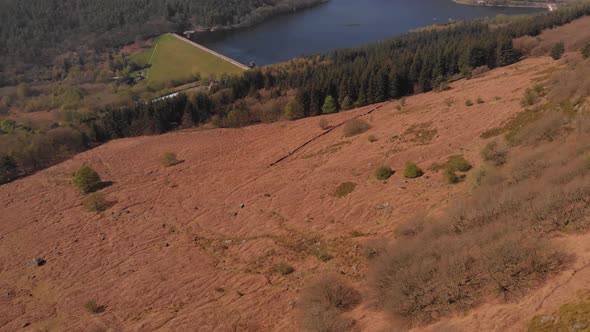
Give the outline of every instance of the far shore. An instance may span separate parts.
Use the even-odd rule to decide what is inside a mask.
[[[550,5],[556,5],[554,4],[545,4],[535,3],[521,4],[523,5],[517,4],[496,5],[488,4],[480,4],[472,2],[469,0],[451,0],[454,2],[458,4],[465,5],[477,6],[490,7],[500,7],[521,8],[549,8],[550,10]]]

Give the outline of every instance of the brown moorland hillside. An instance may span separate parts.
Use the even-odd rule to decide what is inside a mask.
[[[160,136],[115,140],[29,177],[0,187],[0,330],[100,331],[283,331],[298,330],[297,313],[300,294],[322,274],[336,273],[360,290],[361,297],[366,297],[367,251],[378,238],[393,238],[396,227],[423,210],[436,217],[457,198],[467,195],[472,181],[451,185],[444,180],[444,172],[435,167],[460,154],[475,167],[482,165],[480,151],[490,141],[481,134],[502,126],[522,110],[521,101],[526,89],[546,78],[549,71],[563,64],[544,57],[528,59],[509,67],[497,69],[470,80],[452,83],[450,91],[426,93],[398,101],[325,116],[324,128],[338,125],[357,116],[371,127],[358,135],[345,135],[343,126],[326,133],[314,118],[234,129],[184,131]],[[584,286],[590,272],[578,269],[590,259],[587,234],[559,239],[582,257],[556,277],[517,302],[499,303],[495,299],[468,314],[438,323],[432,330],[523,330],[533,315],[553,310]],[[92,166],[109,185],[99,191],[110,204],[106,212],[88,212],[82,205],[83,199],[71,184],[72,174],[83,165]],[[349,313],[361,331],[390,330],[389,319],[375,309],[367,299]],[[406,162],[415,162],[426,175],[408,180],[403,175]],[[387,180],[376,180],[374,173],[381,166],[390,167],[395,173]],[[166,168],[159,159],[167,152],[175,153],[179,163]],[[311,139],[310,143],[276,165],[270,165]],[[34,258],[42,258],[46,264],[31,263]],[[557,287],[568,281],[568,288]]]

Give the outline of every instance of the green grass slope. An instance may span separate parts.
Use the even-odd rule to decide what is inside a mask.
[[[145,70],[145,76],[149,82],[155,82],[178,81],[185,80],[198,73],[203,78],[208,78],[212,75],[218,77],[222,74],[238,74],[243,72],[243,69],[225,60],[196,47],[188,43],[178,39],[171,35],[163,35],[155,39],[151,48],[131,57],[132,60],[142,65],[151,64],[150,68]]]

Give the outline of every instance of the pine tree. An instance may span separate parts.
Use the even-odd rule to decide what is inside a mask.
[[[328,95],[325,100],[324,104],[322,108],[322,113],[325,114],[329,114],[334,113],[337,111],[337,107],[334,98],[330,95]]]
[[[352,102],[349,96],[345,96],[341,103],[341,107],[343,110],[347,110],[353,107]]]
[[[285,107],[283,113],[286,118],[290,120],[293,120],[301,118],[305,116],[303,109],[303,106],[295,101],[290,101]]]

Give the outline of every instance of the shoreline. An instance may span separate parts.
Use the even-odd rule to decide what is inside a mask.
[[[485,4],[474,3],[467,0],[451,0],[456,4],[473,6],[488,7],[494,7],[517,8],[546,8],[550,11],[553,11],[557,9],[556,3],[549,3],[545,4],[537,3],[521,4],[523,5],[516,4],[496,5],[483,3]]]
[[[197,34],[204,33],[220,31],[225,31],[244,28],[251,27],[261,23],[269,19],[279,16],[313,8],[323,5],[329,2],[331,0],[310,0],[306,3],[302,3],[300,6],[292,7],[281,7],[280,5],[275,8],[276,12],[266,14],[262,16],[255,17],[247,21],[231,25],[224,25],[226,26],[219,25],[208,27],[196,26],[192,32]]]

